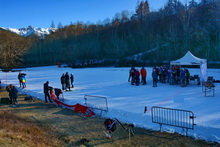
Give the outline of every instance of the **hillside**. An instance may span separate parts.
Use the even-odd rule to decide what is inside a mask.
[[[130,17],[123,13],[118,14],[115,18],[108,22],[97,24],[87,24],[80,22],[74,23],[58,29],[57,31],[48,35],[44,41],[39,41],[32,46],[25,57],[26,64],[37,65],[51,65],[55,64],[59,61],[65,63],[74,64],[77,62],[84,64],[98,60],[109,60],[119,61],[119,63],[109,65],[112,66],[127,66],[132,65],[136,66],[140,65],[151,66],[164,64],[164,61],[170,61],[181,57],[188,51],[190,51],[198,57],[207,59],[210,61],[219,61],[219,51],[220,43],[219,45],[220,34],[219,30],[220,2],[201,5],[192,5],[186,6],[178,1],[172,1],[167,2],[163,8],[156,12],[150,11],[148,7],[141,8],[144,5],[139,4],[136,9],[136,13]],[[140,53],[147,53],[143,56],[141,56],[140,61],[136,61],[134,58],[128,60],[126,59]],[[106,66],[106,62],[101,65]],[[157,47],[157,50],[151,50]],[[29,57],[35,57],[34,60]]]

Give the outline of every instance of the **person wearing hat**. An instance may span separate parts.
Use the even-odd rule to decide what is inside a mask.
[[[49,93],[49,89],[50,91],[51,87],[49,87],[49,82],[48,80],[45,84],[44,82],[44,91],[45,99],[45,103],[47,103],[47,98],[51,103],[52,101]]]
[[[7,92],[9,92],[9,95],[11,103],[14,105],[17,103],[17,99],[18,95],[17,96],[18,91],[11,83],[10,85],[6,87]]]

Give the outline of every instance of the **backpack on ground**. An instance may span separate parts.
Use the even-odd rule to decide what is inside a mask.
[[[31,96],[27,96],[23,99],[26,101],[33,100],[33,97]]]
[[[10,99],[8,98],[1,98],[0,103],[2,104],[12,104],[12,102],[10,103]]]

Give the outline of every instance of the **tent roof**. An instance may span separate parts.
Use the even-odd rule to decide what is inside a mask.
[[[177,60],[173,61],[170,62],[171,65],[200,65],[208,60],[204,59],[202,59],[195,56],[189,51],[183,56],[183,57]]]

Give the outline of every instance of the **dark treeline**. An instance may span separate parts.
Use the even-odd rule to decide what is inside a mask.
[[[127,64],[126,57],[143,52],[147,53],[141,56],[141,60],[147,65],[147,63],[160,63],[164,61],[168,61],[177,59],[185,54],[189,50],[198,57],[214,61],[219,61],[220,57],[220,3],[218,2],[205,4],[201,2],[199,4],[191,0],[189,5],[185,5],[175,0],[168,0],[165,6],[159,10],[151,13],[149,9],[148,1],[142,1],[137,5],[135,15],[134,13],[131,17],[129,12],[125,11],[116,14],[114,18],[110,22],[107,18],[102,24],[85,24],[80,22],[63,27],[61,27],[55,32],[51,34],[44,40],[36,41],[25,56],[25,64],[34,66],[55,64],[59,61],[62,63],[73,63],[76,61],[95,60],[100,60],[105,59],[121,61]]]

